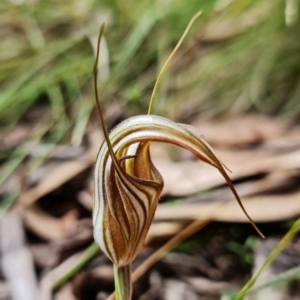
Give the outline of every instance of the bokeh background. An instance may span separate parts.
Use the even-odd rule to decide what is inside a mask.
[[[150,97],[157,75],[191,19],[199,10],[203,11],[169,66],[160,84],[153,112],[181,123],[191,124],[203,134],[232,172],[231,177],[249,213],[268,238],[262,242],[249,224],[218,173],[199,162],[187,152],[170,147],[153,144],[152,153],[155,164],[165,178],[165,189],[145,248],[137,259],[135,268],[190,224],[197,221],[197,230],[191,229],[179,242],[174,242],[164,255],[156,254],[153,264],[142,268],[142,277],[134,284],[134,299],[232,299],[267,257],[300,214],[300,41],[299,0],[158,0],[154,1],[90,0],[1,0],[0,5],[0,212],[1,218],[0,253],[1,257],[0,300],[46,299],[85,300],[104,299],[113,291],[111,264],[93,244],[91,219],[93,184],[93,167],[98,149],[104,139],[95,106],[92,77],[96,43],[100,25],[106,21],[107,27],[101,49],[98,86],[107,125],[111,128],[127,117],[147,113]],[[246,299],[300,299],[299,280],[300,244],[296,237],[267,269],[256,286],[264,286]]]

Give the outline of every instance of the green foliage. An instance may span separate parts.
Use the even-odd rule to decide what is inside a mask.
[[[12,193],[4,196],[3,197],[0,202],[0,221],[2,218],[5,214],[10,208],[13,204],[17,198],[17,194],[16,193]]]
[[[66,106],[76,106],[83,90],[87,90],[79,106],[90,106],[90,92],[86,85],[91,76],[93,52],[88,38],[96,32],[102,19],[111,19],[106,35],[110,52],[111,71],[110,84],[103,87],[102,93],[122,93],[132,101],[132,91],[128,88],[139,86],[139,93],[135,93],[134,98],[139,98],[147,103],[152,85],[156,75],[155,71],[160,53],[168,53],[183,31],[190,17],[200,9],[204,11],[187,44],[175,60],[166,91],[163,96],[169,105],[168,111],[178,110],[178,106],[185,105],[181,112],[186,114],[197,113],[221,114],[225,111],[242,112],[253,110],[273,114],[282,114],[287,117],[297,117],[300,111],[298,97],[300,89],[299,49],[300,43],[297,37],[300,27],[298,19],[291,27],[286,25],[284,13],[286,1],[280,0],[272,1],[256,0],[228,1],[228,5],[222,6],[226,1],[189,1],[188,6],[185,1],[176,0],[152,2],[148,0],[123,2],[119,0],[98,2],[91,0],[85,2],[46,0],[32,3],[25,1],[18,6],[9,1],[3,1],[0,5],[0,16],[5,29],[0,32],[2,42],[0,46],[0,118],[2,127],[9,128],[18,121],[31,106],[44,103],[52,107],[52,115],[55,119],[57,110],[64,111]],[[49,88],[61,94],[60,101],[54,110],[53,98],[49,97]],[[250,24],[238,30],[234,27],[247,22]],[[77,124],[76,116],[81,110],[78,106],[78,111],[72,116]],[[157,43],[163,38],[163,46]],[[192,54],[193,61],[188,60]],[[227,26],[228,20],[233,22]],[[87,112],[85,119],[90,116]],[[202,36],[204,43],[200,42]]]
[[[252,265],[253,261],[253,245],[254,241],[253,237],[248,237],[244,243],[245,244],[240,244],[238,243],[233,241],[229,241],[227,244],[227,248],[232,252],[241,257],[242,261],[243,261],[247,264],[248,264]]]

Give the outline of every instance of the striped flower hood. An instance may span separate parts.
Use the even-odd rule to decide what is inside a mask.
[[[163,178],[152,163],[149,150],[150,142],[154,141],[170,143],[184,148],[192,152],[196,157],[218,169],[225,179],[248,218],[253,223],[243,207],[239,198],[222,164],[209,145],[197,132],[192,126],[175,123],[165,118],[153,115],[141,115],[125,120],[113,129],[109,136],[110,146],[105,140],[98,154],[95,169],[95,186],[93,219],[94,231],[94,238],[102,250],[117,266],[124,266],[130,264],[140,250],[144,243],[146,235],[152,222],[154,215],[163,187]]]

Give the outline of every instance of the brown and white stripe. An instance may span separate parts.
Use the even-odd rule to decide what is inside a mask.
[[[224,177],[251,223],[257,228],[245,211],[237,194],[222,164],[206,141],[191,126],[175,123],[165,118],[152,115],[142,115],[127,119],[114,128],[109,136],[110,141],[114,153],[113,158],[106,141],[102,145],[98,154],[95,169],[95,185],[93,218],[94,230],[94,238],[101,248],[113,262],[116,266],[124,266],[131,263],[143,245],[147,233],[153,219],[156,207],[163,188],[163,179],[152,163],[149,151],[150,141],[159,141],[174,144],[189,150],[203,161],[217,168]]]

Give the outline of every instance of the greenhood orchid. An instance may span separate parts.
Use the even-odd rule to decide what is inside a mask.
[[[96,99],[104,132],[105,139],[98,154],[95,169],[94,211],[93,215],[94,237],[101,249],[113,262],[117,270],[130,266],[132,262],[143,246],[148,231],[154,217],[155,212],[163,187],[163,178],[152,162],[149,149],[151,141],[174,144],[190,151],[199,159],[218,169],[226,181],[244,212],[256,230],[260,233],[256,226],[245,210],[238,195],[235,190],[222,162],[217,157],[210,145],[202,138],[192,126],[180,124],[159,116],[151,115],[151,110],[153,102],[153,96],[151,100],[148,115],[140,115],[125,120],[108,133],[98,99],[98,94],[96,86],[97,78],[97,70],[100,40],[104,29],[103,25],[99,39],[98,48],[94,71],[94,79]],[[123,280],[123,284],[116,283],[117,296],[121,299],[130,299],[131,289],[127,292],[119,292],[119,297],[117,289],[121,289],[125,282],[130,281],[130,269],[128,275],[122,275],[116,282]],[[168,62],[179,46],[187,31],[194,21],[200,14],[198,14],[191,22],[185,33],[162,70],[154,89],[154,95],[159,81]]]

